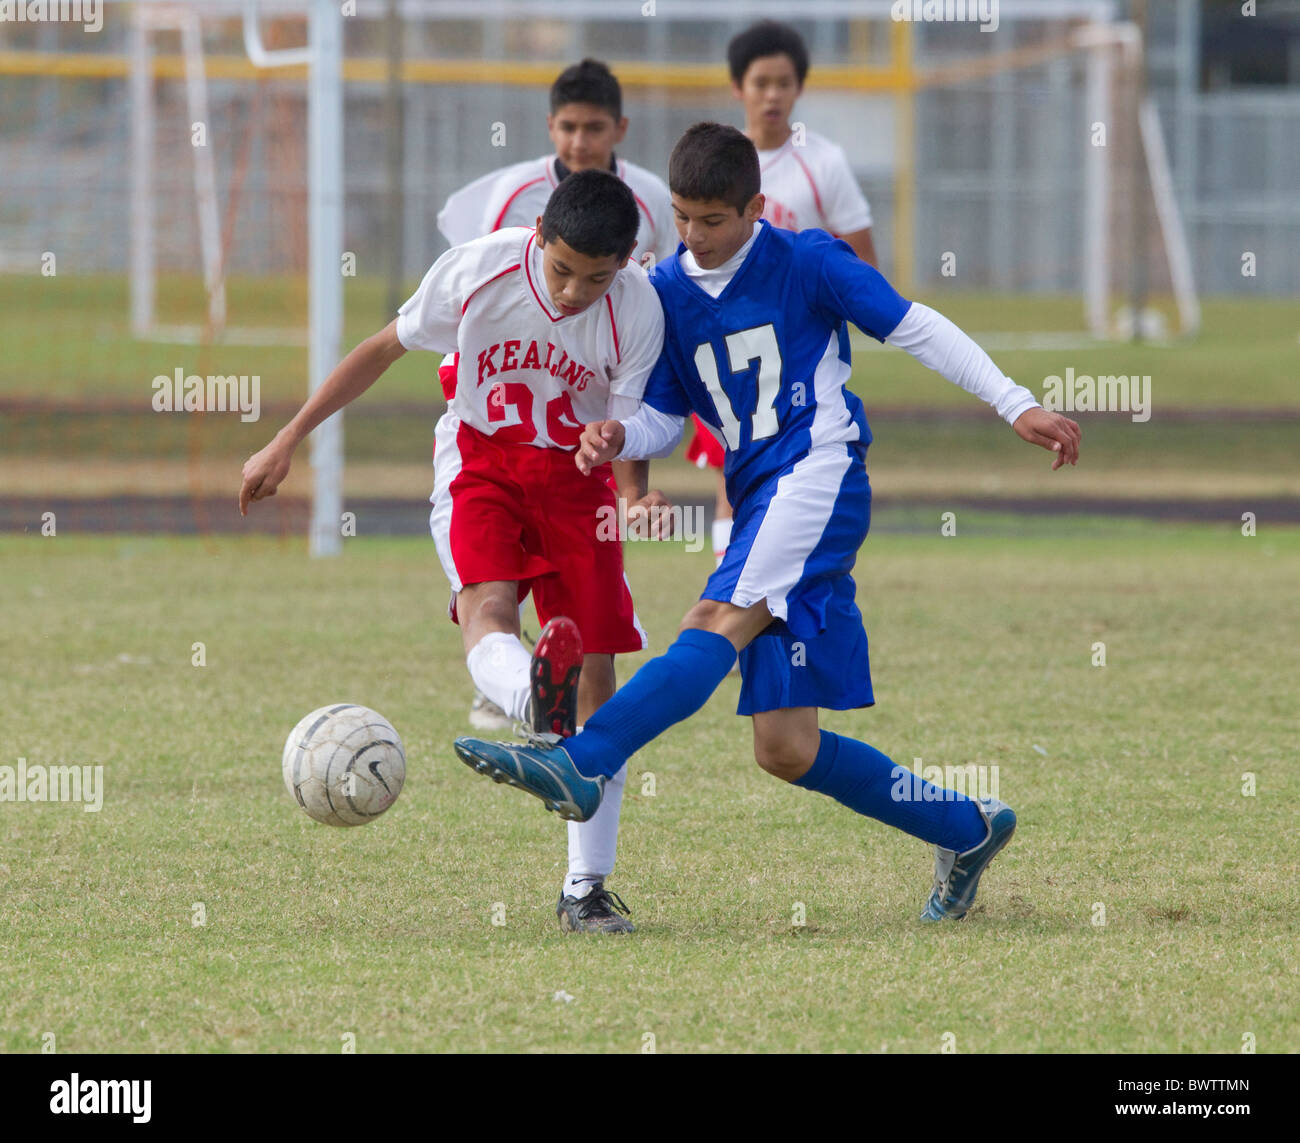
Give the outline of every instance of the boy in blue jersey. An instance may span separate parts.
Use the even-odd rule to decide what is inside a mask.
[[[1030,393],[1004,376],[973,341],[935,311],[900,297],[877,271],[824,231],[783,232],[760,220],[763,209],[758,158],[752,143],[732,127],[698,123],[677,143],[668,170],[677,228],[684,245],[652,275],[665,312],[665,345],[637,415],[586,425],[576,460],[585,473],[607,460],[656,457],[671,452],[692,409],[727,440],[725,478],[736,515],[731,544],[668,652],[645,666],[569,740],[547,736],[525,745],[457,739],[457,755],[478,772],[526,790],[566,818],[583,820],[598,808],[605,783],[637,749],[702,707],[740,654],[742,681],[739,713],[753,717],[755,758],[763,770],[927,841],[935,847],[935,879],[922,920],[962,919],[972,905],[982,872],[1015,831],[1015,813],[998,799],[971,799],[930,785],[867,744],[818,729],[818,708],[847,709],[873,704],[867,645],[850,572],[869,525],[870,493],[864,460],[871,437],[860,401],[845,387],[851,373],[846,321],[882,341],[899,346],[950,380],[991,403],[1022,439],[1056,452],[1053,469],[1078,462],[1079,425],[1040,407]]]

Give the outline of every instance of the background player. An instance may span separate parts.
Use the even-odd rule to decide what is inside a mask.
[[[458,739],[457,755],[481,773],[504,777],[578,819],[598,807],[604,780],[636,750],[704,705],[740,653],[742,680],[739,713],[753,716],[755,758],[762,769],[930,842],[936,849],[935,885],[922,914],[924,920],[961,919],[969,909],[984,868],[1015,831],[1015,813],[996,799],[973,800],[932,786],[866,743],[818,730],[818,708],[847,709],[873,704],[866,638],[850,572],[869,525],[870,491],[864,462],[870,435],[861,403],[846,387],[851,368],[846,320],[909,353],[992,405],[1023,439],[1057,452],[1053,468],[1078,461],[1078,424],[1040,408],[1030,392],[1004,376],[973,341],[935,311],[900,297],[878,272],[820,229],[793,234],[759,220],[763,209],[758,156],[750,141],[732,127],[700,123],[685,133],[672,154],[669,176],[684,253],[658,266],[652,279],[665,308],[665,347],[638,414],[624,422],[587,425],[577,459],[584,468],[613,456],[651,456],[674,446],[692,408],[727,439],[727,487],[738,512],[733,542],[666,654],[647,663],[573,738],[523,746]]]
[[[670,256],[678,245],[667,185],[657,175],[614,154],[626,135],[629,120],[623,115],[621,86],[604,62],[586,58],[561,72],[551,87],[547,127],[555,152],[488,173],[451,195],[437,217],[438,228],[453,246],[509,226],[531,226],[544,210],[552,192],[569,173],[590,169],[608,170],[624,181],[635,197],[640,219],[632,258],[640,262],[649,253],[657,260]]]
[[[666,258],[676,250],[677,239],[667,185],[654,173],[616,156],[615,149],[625,138],[629,122],[623,114],[621,85],[604,62],[586,58],[562,71],[550,88],[547,127],[555,152],[491,172],[451,195],[438,216],[438,226],[448,242],[455,246],[508,226],[532,226],[544,210],[555,187],[572,172],[590,169],[608,170],[628,184],[638,204],[639,222],[633,259]],[[469,723],[480,729],[509,729],[514,721],[481,691],[474,694],[469,714]],[[449,385],[456,373],[453,361],[439,370],[446,398],[451,400]],[[631,504],[647,493],[646,487],[624,490]]]
[[[733,94],[744,109],[744,133],[758,148],[764,200],[763,217],[775,226],[796,231],[815,226],[845,240],[864,262],[878,265],[871,232],[872,214],[843,149],[823,136],[802,127],[797,135],[791,120],[809,70],[809,54],[799,31],[786,24],[763,20],[735,36],[728,45],[727,56]],[[687,452],[687,460],[719,471],[713,537],[715,559],[720,563],[730,535],[731,513],[722,476],[724,445],[694,416],[695,433]]]
[[[518,604],[531,587],[541,621],[565,615],[576,623],[586,655],[572,665],[582,668],[575,702],[581,722],[615,691],[613,655],[645,647],[623,571],[621,543],[600,539],[598,523],[616,497],[605,481],[585,479],[574,466],[573,456],[584,422],[633,413],[662,346],[662,311],[642,268],[628,265],[640,219],[630,188],[610,174],[592,170],[570,176],[551,197],[537,229],[508,228],[451,249],[436,262],[393,322],[350,352],[272,443],[245,462],[239,507],[272,495],[288,473],[295,447],[318,423],[359,396],[409,348],[456,354],[454,396],[437,429],[431,527],[452,592],[451,617],[460,624],[470,673],[477,686],[515,718],[524,719],[530,692],[530,656],[520,641]],[[619,806],[616,790],[603,831],[587,835],[585,852],[597,878],[586,894],[561,893],[560,920],[570,928],[622,931],[631,926],[612,909],[602,878],[612,870]]]

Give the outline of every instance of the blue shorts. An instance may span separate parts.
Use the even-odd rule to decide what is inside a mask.
[[[701,597],[747,607],[766,599],[775,621],[739,654],[742,683],[738,713],[744,715],[795,707],[847,709],[873,705],[866,632],[855,601],[856,587],[850,573],[870,524],[870,488],[864,463],[865,445],[838,444],[819,447],[778,473],[737,504],[730,541],[722,563],[711,576]]]

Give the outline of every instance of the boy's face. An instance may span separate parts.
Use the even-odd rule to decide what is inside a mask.
[[[679,236],[702,269],[715,269],[730,259],[751,236],[754,225],[761,216],[765,200],[761,193],[754,196],[743,212],[722,201],[687,199],[673,192],[672,199],[675,223]]]
[[[733,94],[743,103],[747,125],[752,128],[777,129],[787,125],[801,89],[794,63],[788,55],[781,53],[754,59],[747,68],[740,83],[732,83]]]
[[[615,147],[624,139],[627,127],[627,118],[616,119],[608,110],[593,104],[572,103],[563,105],[548,117],[548,130],[558,158],[572,172],[590,169],[608,170]]]
[[[609,289],[617,272],[628,263],[630,255],[620,259],[612,255],[596,258],[576,252],[558,237],[546,243],[541,234],[541,220],[540,215],[537,221],[537,245],[541,251],[547,290],[551,301],[557,311],[566,316],[576,315],[598,301]]]

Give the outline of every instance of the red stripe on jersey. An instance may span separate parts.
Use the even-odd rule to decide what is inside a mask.
[[[542,181],[545,176],[539,176],[523,184],[511,193],[497,218],[494,223],[492,229],[494,231],[502,228],[503,220],[512,203],[517,196],[530,186]]]
[[[616,324],[612,304],[612,300],[607,292],[605,298],[610,318],[616,355],[616,363],[621,363],[621,354]]]
[[[520,264],[517,263],[501,271],[472,290],[462,307],[462,316],[464,315],[472,298],[484,287],[499,278],[520,268]]]
[[[807,166],[792,148],[791,154],[799,164],[809,182],[813,194],[816,207],[820,218],[825,220],[826,216],[819,195],[816,184]]]
[[[524,253],[523,264],[528,283],[539,305],[552,323],[560,320],[566,315],[552,315],[548,307],[537,290],[531,275],[530,260],[532,245],[536,237],[535,231],[529,239]]]
[[[640,197],[633,191],[634,198],[649,224],[652,235],[657,239],[657,229],[654,223],[654,219],[649,209]]]

